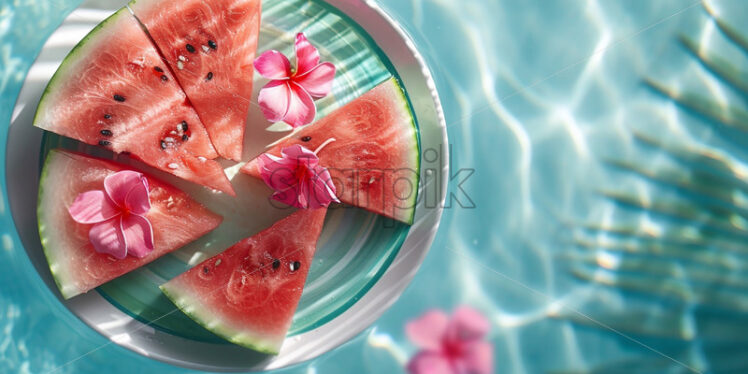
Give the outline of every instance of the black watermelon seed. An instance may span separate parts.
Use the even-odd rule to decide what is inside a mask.
[[[112,116],[109,114],[105,114],[104,117],[106,119],[111,119]]]
[[[183,134],[181,139],[184,141],[187,141],[189,138],[189,136],[185,134]]]
[[[197,52],[196,51],[194,47],[190,44],[186,44],[186,48],[188,52],[193,53]]]
[[[273,270],[274,269],[278,269],[280,267],[281,263],[279,259],[274,259],[272,263]]]
[[[111,145],[111,142],[105,140],[101,140],[97,143],[101,146],[107,146]]]
[[[181,124],[182,131],[188,131],[188,123],[186,121],[182,121]]]
[[[164,72],[163,69],[157,66],[155,66],[154,69],[156,72],[162,73]]]
[[[210,81],[210,79],[211,81],[213,77],[213,73],[211,72],[209,72],[206,77],[206,80]]]
[[[290,264],[290,271],[295,271],[299,269],[301,265],[299,261],[294,261],[294,262]]]
[[[168,81],[168,77],[165,75],[161,75],[160,79],[165,82]]]
[[[204,274],[208,274],[210,270],[208,267],[209,266],[204,266],[202,270]]]
[[[117,94],[116,93],[113,97],[115,101],[121,102],[125,102],[126,99],[122,96]]]
[[[111,136],[113,135],[112,131],[108,130],[104,129],[106,130],[101,130],[100,133],[105,136]]]
[[[305,136],[301,138],[302,141],[307,142],[311,140],[311,136]]]
[[[167,146],[165,141],[163,139],[162,141],[161,139],[160,144],[161,149],[166,149]]]
[[[217,44],[213,40],[209,40],[208,43],[209,47],[215,50],[216,48],[217,50]]]

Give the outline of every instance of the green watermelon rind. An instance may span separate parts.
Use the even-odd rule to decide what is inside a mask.
[[[58,84],[60,79],[68,74],[69,69],[76,66],[76,62],[83,56],[84,49],[90,40],[95,37],[109,25],[119,19],[123,14],[130,15],[129,11],[125,6],[108,17],[91,30],[85,37],[78,42],[61,63],[59,67],[50,80],[41,96],[33,122],[33,126],[44,128],[44,124],[39,124],[40,115],[45,112],[47,106],[47,102],[56,90]]]
[[[196,305],[203,305],[199,301],[183,292],[181,292],[177,287],[170,285],[171,281],[159,286],[164,295],[168,298],[186,315],[200,325],[216,335],[234,344],[263,353],[276,356],[279,352],[279,345],[262,342],[262,338],[258,336],[256,337],[240,336],[232,329],[214,315],[210,315],[207,309],[197,310]]]
[[[413,141],[414,149],[410,156],[415,159],[415,180],[411,180],[412,184],[415,188],[415,192],[410,200],[407,202],[411,208],[409,210],[409,216],[406,220],[402,221],[412,226],[415,216],[415,209],[417,201],[418,189],[420,181],[420,146],[418,136],[418,128],[416,123],[414,114],[407,96],[399,81],[393,76],[390,80],[397,92],[399,101],[403,106],[410,119],[410,123],[413,133]]]
[[[65,276],[72,273],[60,270],[61,263],[57,259],[57,252],[53,250],[52,245],[54,241],[51,237],[55,236],[54,230],[47,230],[46,215],[44,209],[44,193],[46,182],[55,159],[60,155],[59,151],[53,150],[49,152],[44,164],[40,178],[37,207],[37,220],[41,244],[46,258],[49,265],[50,271],[57,286],[64,299],[69,299],[80,294],[81,290],[77,289],[74,285],[73,279]],[[54,228],[54,225],[49,226]]]

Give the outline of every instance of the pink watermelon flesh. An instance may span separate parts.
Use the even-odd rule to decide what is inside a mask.
[[[336,188],[336,194],[342,202],[363,208],[411,224],[413,220],[419,177],[420,154],[414,121],[408,104],[401,89],[395,80],[391,79],[311,125],[303,127],[277,142],[265,152],[279,156],[282,148],[299,144],[313,151],[329,139],[336,139],[318,152],[321,165],[328,168]],[[256,177],[261,177],[256,159],[243,166],[242,171]]]
[[[233,190],[220,165],[212,160],[218,156],[210,142],[208,135],[197,114],[138,22],[124,7],[96,27],[71,51],[53,77],[41,99],[34,121],[34,126],[93,145],[99,145],[118,153],[128,153],[150,165],[184,179],[232,194]]]
[[[143,23],[168,63],[205,125],[214,147],[223,158],[239,161],[242,155],[242,143],[252,92],[253,64],[258,40],[261,12],[261,0],[185,0],[175,1],[153,0],[134,0],[129,5],[137,18]]]
[[[150,187],[149,197],[152,207],[146,216],[152,225],[154,237],[154,250],[144,258],[127,257],[120,261],[108,255],[96,252],[89,241],[88,233],[92,226],[77,223],[70,216],[68,208],[79,194],[91,190],[103,190],[103,180],[109,175],[122,170],[130,170],[127,166],[108,161],[62,150],[52,150],[47,157],[40,182],[38,209],[38,218],[40,238],[53,276],[64,298],[67,299],[90,290],[102,284],[142,266],[202,236],[219,225],[223,219],[218,215],[214,214],[179,190],[152,177],[146,175]]]
[[[212,332],[236,344],[269,354],[277,354],[291,324],[293,315],[297,307],[323,225],[327,208],[311,210],[300,210],[263,231],[234,245],[222,253],[207,260],[161,286],[162,291],[185,313]]]

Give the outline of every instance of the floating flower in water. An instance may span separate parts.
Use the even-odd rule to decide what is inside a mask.
[[[410,340],[422,350],[409,360],[407,367],[408,372],[412,374],[491,374],[493,370],[493,348],[491,344],[483,340],[490,329],[490,324],[480,313],[468,307],[460,307],[454,313],[451,319],[443,312],[439,310],[432,310],[417,319],[410,322],[406,325],[406,333]]]
[[[141,173],[130,171],[121,171],[104,178],[104,190],[97,190],[89,191],[79,194],[69,208],[69,213],[76,222],[83,224],[94,224],[89,233],[89,239],[97,252],[109,254],[118,259],[124,259],[128,254],[138,258],[146,257],[153,249],[153,234],[151,224],[145,216],[151,208],[147,180]]]
[[[335,139],[331,138],[320,146],[313,152],[300,145],[287,146],[281,150],[281,157],[263,153],[258,159],[259,163],[260,173],[265,183],[276,191],[272,196],[273,199],[295,207],[304,209],[326,207],[333,201],[340,202],[336,196],[336,190],[328,170],[319,164],[318,152]]]
[[[259,74],[272,80],[261,89],[258,100],[262,112],[269,121],[276,122],[284,122],[295,128],[311,123],[316,115],[316,107],[313,100],[327,95],[331,89],[335,73],[335,66],[330,62],[321,63],[318,51],[307,39],[302,32],[296,35],[295,48],[297,64],[296,69],[292,69],[289,59],[277,50],[266,51],[254,61],[254,65]]]

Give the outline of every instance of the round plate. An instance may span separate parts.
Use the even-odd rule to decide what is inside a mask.
[[[204,189],[148,168],[150,172],[178,186],[225,218],[224,223],[215,231],[191,244],[140,269],[99,287],[96,291],[61,302],[84,322],[117,344],[149,357],[189,368],[214,371],[237,371],[275,369],[308,360],[340,345],[366,328],[394,302],[412,278],[428,250],[437,229],[445,196],[448,171],[447,139],[441,108],[429,71],[407,37],[387,15],[373,3],[359,0],[265,0],[259,50],[277,49],[292,57],[293,36],[302,30],[319,49],[323,60],[334,62],[338,72],[332,94],[317,102],[320,117],[394,76],[402,83],[416,115],[422,151],[421,178],[415,224],[409,226],[354,208],[336,207],[328,215],[315,259],[288,337],[278,356],[265,356],[225,342],[200,327],[180,312],[158,291],[158,286],[206,258],[259,231],[291,211],[277,209],[266,200],[269,191],[259,182],[236,172],[240,164],[227,163],[226,167],[238,192],[238,199],[213,194]],[[59,29],[50,37],[28,75],[14,111],[8,137],[6,182],[13,217],[28,255],[46,285],[57,293],[40,245],[35,218],[39,168],[48,150],[59,147],[69,148],[142,166],[129,160],[34,128],[31,124],[37,103],[47,83],[65,56],[88,31],[123,4],[115,1],[87,1],[67,18]],[[282,134],[262,130],[267,124],[255,106],[251,111],[245,146],[245,159],[250,159]],[[256,76],[254,96],[264,83]]]

